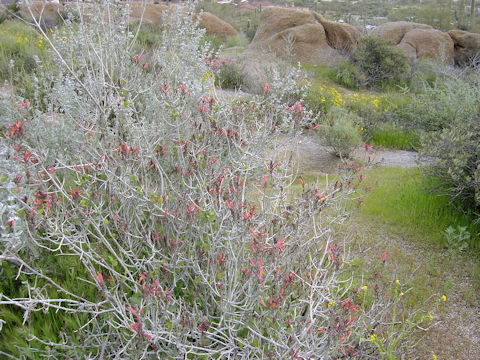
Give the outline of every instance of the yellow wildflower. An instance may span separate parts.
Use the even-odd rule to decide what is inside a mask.
[[[373,342],[376,340],[376,335],[374,334],[373,333],[370,337],[370,341]]]
[[[367,290],[368,287],[366,286],[362,286],[361,290],[362,289],[363,290]]]
[[[395,283],[398,284],[401,282],[397,279],[396,281],[395,279]]]
[[[334,304],[331,302],[329,302],[327,306],[328,309],[330,307]]]
[[[444,295],[442,295],[441,300],[445,302],[446,302],[446,296]]]

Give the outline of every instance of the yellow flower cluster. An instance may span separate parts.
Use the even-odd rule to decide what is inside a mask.
[[[44,44],[43,42],[43,38],[42,36],[38,36],[35,42],[35,46],[38,48],[42,48]]]
[[[16,39],[15,43],[20,45],[24,44],[28,42],[28,37],[24,36],[18,32],[16,34]]]
[[[383,96],[379,96],[371,94],[366,94],[356,92],[345,97],[348,105],[358,108],[364,108],[366,107],[371,109],[375,112],[380,111],[380,112],[393,110],[395,107],[395,105],[391,103]]]
[[[216,82],[215,81],[216,79],[212,72],[208,72],[204,74],[203,75],[201,79],[202,82],[204,83],[210,81]]]
[[[327,102],[331,103],[332,106],[337,107],[341,107],[345,105],[345,101],[340,93],[336,88],[332,87],[328,87],[321,85],[317,88],[322,92],[322,97],[319,102]]]

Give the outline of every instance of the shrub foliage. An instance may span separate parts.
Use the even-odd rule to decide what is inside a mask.
[[[292,108],[288,101],[300,79],[296,70],[281,74],[274,72],[263,93],[247,102],[216,98],[208,49],[202,49],[203,32],[197,29],[192,6],[171,11],[163,21],[161,38],[148,63],[133,51],[134,34],[128,30],[126,12],[106,2],[88,23],[68,24],[48,38],[57,67],[42,68],[36,77],[39,86],[30,99],[17,98],[1,102],[0,123],[3,130],[0,199],[2,280],[9,282],[0,299],[5,314],[16,320],[4,328],[30,343],[12,343],[3,338],[0,351],[26,357],[124,359],[169,358],[230,358],[234,359],[287,358],[371,358],[400,352],[418,318],[390,323],[391,312],[399,302],[399,288],[370,294],[373,300],[361,305],[345,274],[342,245],[335,240],[331,225],[343,221],[348,214],[347,200],[356,196],[354,191],[364,178],[350,165],[334,185],[323,189],[302,180],[301,190],[287,191],[295,179],[288,167],[290,158],[282,156],[277,139],[284,135],[293,136],[314,120],[298,101]],[[51,322],[42,323],[42,311]],[[18,273],[14,283],[9,274]]]

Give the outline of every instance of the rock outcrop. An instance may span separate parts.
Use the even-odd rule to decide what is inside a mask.
[[[471,65],[474,61],[476,66],[480,61],[480,34],[459,30],[452,30],[448,33],[452,39],[454,43],[455,55],[455,63],[460,66]]]
[[[402,40],[406,33],[412,30],[417,29],[434,29],[430,26],[425,24],[421,24],[412,22],[402,21],[397,21],[395,22],[388,22],[378,26],[375,30],[372,31],[371,35],[379,37],[388,40],[392,41],[394,45],[398,45]]]
[[[372,35],[392,41],[392,43],[405,52],[410,58],[422,60],[429,59],[439,62],[443,62],[449,64],[453,63],[454,53],[454,44],[449,35],[439,30],[434,29],[428,25],[402,21],[385,23],[381,25],[372,32]]]
[[[274,53],[278,56],[283,56],[287,47],[291,46],[292,54],[297,61],[314,65],[325,64],[331,65],[339,62],[344,58],[344,54],[349,52],[356,47],[360,33],[357,29],[350,25],[337,23],[326,20],[322,16],[307,9],[296,9],[276,7],[265,7],[263,11],[262,21],[253,40],[248,49],[250,55],[257,56],[266,51]]]
[[[410,58],[422,60],[427,59],[448,64],[453,64],[454,51],[453,42],[447,34],[428,25],[404,21],[397,21],[386,23],[381,25],[372,32],[372,35],[377,36],[390,41],[400,49],[402,49]]]
[[[91,3],[69,2],[64,5],[51,2],[45,3],[38,1],[34,1],[30,3],[30,11],[25,4],[20,6],[20,11],[26,19],[32,19],[32,14],[38,21],[41,15],[41,25],[45,28],[51,28],[57,26],[61,20],[59,15],[64,12],[80,13],[84,19],[88,21],[88,19],[99,11],[97,4]],[[143,21],[157,25],[161,22],[163,12],[170,7],[164,4],[158,4],[138,2],[129,2],[130,16],[130,21],[136,21],[141,19],[143,13]],[[232,26],[211,13],[206,12],[201,15],[199,23],[200,27],[205,28],[207,35],[216,35],[221,37],[236,36],[237,32]],[[127,2],[120,2],[123,6],[127,6]]]
[[[429,59],[439,62],[442,62],[448,64],[453,64],[454,52],[454,44],[451,38],[444,32],[434,29],[424,29],[416,28],[406,33],[401,42],[396,46],[399,48],[404,50],[409,57],[420,60]]]
[[[239,34],[231,25],[224,21],[220,19],[216,16],[208,12],[205,12],[201,14],[199,25],[206,30],[206,35],[215,35],[221,37],[235,36]]]

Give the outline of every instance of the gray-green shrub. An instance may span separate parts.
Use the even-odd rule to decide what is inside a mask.
[[[324,141],[334,152],[338,156],[343,158],[349,156],[353,150],[361,144],[362,138],[360,129],[358,125],[359,119],[355,114],[341,108],[332,107],[327,114],[325,124],[320,128],[321,136]]]

